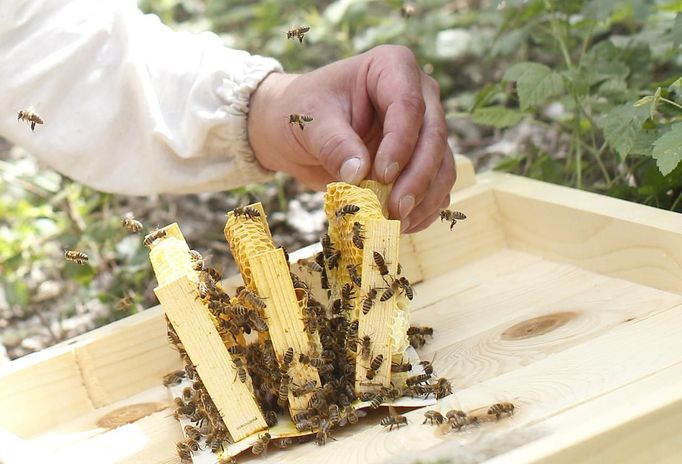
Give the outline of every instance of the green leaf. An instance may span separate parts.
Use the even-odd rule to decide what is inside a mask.
[[[598,120],[599,127],[603,130],[604,136],[609,145],[620,155],[621,159],[625,158],[633,148],[639,131],[643,122],[646,118],[649,110],[645,107],[636,107],[631,104],[623,104],[615,107],[604,116]]]
[[[532,106],[537,104],[552,96],[560,94],[564,88],[562,76],[543,64],[531,62],[522,62],[514,65],[508,69],[503,78],[506,81],[516,81],[521,109],[525,110]]]
[[[672,28],[671,33],[673,44],[673,50],[677,49],[682,42],[682,13],[678,13],[675,18]]]
[[[597,21],[603,21],[609,18],[613,12],[618,2],[614,0],[591,0],[584,5],[582,13],[585,17],[593,19]]]
[[[503,128],[517,125],[523,118],[524,114],[518,111],[500,106],[489,106],[491,107],[480,108],[476,109],[471,116],[473,121],[478,124],[492,126],[498,128]]]
[[[653,143],[654,147],[652,155],[657,161],[657,165],[662,174],[666,175],[673,171],[682,160],[682,123],[678,123],[672,126],[671,130],[664,134]]]

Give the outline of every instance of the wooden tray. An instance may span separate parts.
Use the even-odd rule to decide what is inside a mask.
[[[310,443],[282,451],[272,449],[258,462],[324,463],[431,462],[446,456],[457,462],[619,462],[682,462],[682,290],[682,216],[673,213],[514,176],[488,172],[474,178],[470,163],[458,158],[459,181],[452,205],[470,216],[450,232],[447,225],[438,223],[422,233],[402,238],[401,261],[415,287],[413,322],[435,327],[434,339],[420,352],[424,360],[433,358],[439,374],[450,378],[457,391],[439,405],[443,412],[452,407],[471,410],[499,401],[512,401],[518,406],[514,417],[442,437],[434,433],[437,428],[421,424],[423,411],[408,412],[409,426],[389,432],[378,424],[385,412],[373,413],[358,426],[337,431],[335,440],[322,448]],[[21,462],[176,463],[175,442],[182,438],[178,424],[170,415],[168,391],[160,385],[162,375],[181,366],[176,353],[167,344],[162,310],[158,307],[0,367],[0,460],[8,464],[19,454]],[[239,462],[255,459],[244,455]]]

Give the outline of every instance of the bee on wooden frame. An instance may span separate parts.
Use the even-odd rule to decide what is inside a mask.
[[[490,415],[495,415],[497,421],[504,414],[511,417],[514,413],[515,407],[513,403],[507,402],[503,402],[501,403],[497,403],[493,405],[488,409],[487,414]]]
[[[34,131],[37,124],[44,124],[43,118],[33,111],[32,112],[32,108],[27,110],[22,110],[18,111],[18,115],[17,120],[18,121],[22,120],[30,124],[31,130]]]
[[[380,423],[383,427],[389,427],[390,432],[395,425],[398,429],[402,425],[407,425],[408,423],[407,419],[405,416],[397,414],[395,410],[392,406],[389,406],[389,416],[383,418]]]
[[[144,245],[151,248],[152,244],[158,240],[165,238],[167,235],[167,231],[164,229],[158,229],[144,237]]]

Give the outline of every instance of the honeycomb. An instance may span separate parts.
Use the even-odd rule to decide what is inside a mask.
[[[260,203],[256,203],[248,206],[256,209],[261,213],[259,218],[245,220],[235,216],[233,212],[229,213],[227,222],[224,229],[224,233],[236,262],[238,266],[246,287],[252,289],[254,288],[253,279],[249,262],[249,257],[254,256],[263,252],[275,249],[269,231],[265,218],[265,213]]]
[[[191,282],[198,284],[197,273],[193,270],[189,252],[189,247],[185,241],[175,237],[170,236],[156,242],[152,247],[150,254],[150,259],[160,287],[165,285],[184,275],[188,277]]]

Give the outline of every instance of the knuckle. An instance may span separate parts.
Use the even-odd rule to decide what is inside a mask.
[[[420,93],[415,92],[411,92],[403,96],[402,99],[403,104],[406,108],[406,112],[422,115],[426,112],[426,104],[423,97]]]
[[[341,133],[332,133],[325,140],[320,147],[319,153],[319,157],[323,164],[334,169],[336,172],[341,167],[336,165],[339,164],[340,159],[337,155],[347,139]]]
[[[436,142],[440,144],[444,147],[447,147],[448,137],[448,132],[445,124],[438,123],[433,126],[431,130],[432,135]]]

